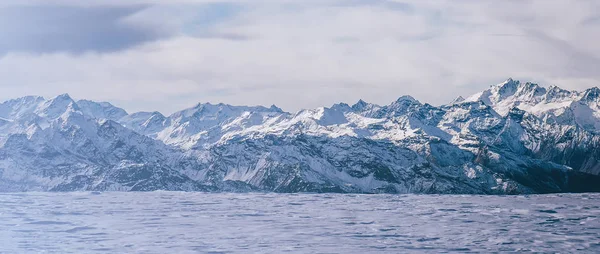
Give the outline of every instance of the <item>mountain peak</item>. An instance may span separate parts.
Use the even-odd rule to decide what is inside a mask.
[[[352,110],[351,106],[346,103],[339,103],[332,105],[330,109],[340,111],[352,111]]]
[[[600,92],[600,88],[596,87],[592,87],[588,89],[586,89],[586,92],[592,92],[596,93]]]
[[[518,84],[521,82],[518,80],[514,80],[513,78],[509,78],[504,81],[498,84],[494,85],[491,86],[494,87],[500,87],[508,85],[510,85],[508,86]]]
[[[22,116],[33,112],[39,105],[46,100],[42,97],[38,96],[26,96],[20,98],[8,100],[0,104],[0,116],[7,119],[11,119],[18,118]]]
[[[44,104],[49,106],[53,105],[58,106],[64,106],[68,105],[72,103],[75,104],[75,101],[71,98],[69,94],[65,93],[66,94],[61,94],[54,97],[46,101]]]
[[[586,89],[582,97],[583,100],[588,101],[597,101],[600,96],[600,88],[596,87],[591,87],[593,88]]]
[[[351,106],[352,111],[361,115],[370,117],[375,116],[379,114],[382,107],[378,105],[366,102],[362,99],[358,101],[358,102]]]
[[[404,95],[400,97],[395,101],[398,102],[404,102],[419,103],[418,100],[417,100],[413,97],[409,95]]]
[[[69,95],[65,93],[48,100],[39,105],[35,111],[38,115],[52,119],[57,118],[64,114],[65,112],[70,111],[79,111],[80,109],[76,103]]]
[[[365,108],[368,104],[368,103],[361,99],[353,105],[352,106],[351,105],[352,109],[360,111],[361,110]]]
[[[526,82],[525,84],[521,84],[517,87],[517,91],[515,92],[515,96],[517,96],[526,97],[530,99],[534,97],[541,96],[547,93],[547,92],[546,88],[540,87],[538,84],[530,82]]]
[[[107,119],[111,120],[116,121],[129,114],[125,110],[117,107],[107,102],[96,102],[88,100],[78,100],[77,103],[83,113],[94,118],[103,119]]]
[[[58,95],[51,99],[49,100],[64,100],[73,101],[72,97],[67,93],[63,93],[63,94]]]
[[[22,97],[8,100],[1,103],[0,104],[11,104],[27,102],[37,102],[44,101],[45,99],[44,97],[40,96],[24,96]]]
[[[202,102],[199,102],[194,106],[191,108],[195,109],[201,108],[208,105],[213,105],[209,102],[203,103]]]
[[[272,111],[280,113],[281,113],[285,112],[280,108],[273,104],[268,108]]]
[[[465,99],[465,98],[461,96],[458,96],[458,97],[451,101],[450,104],[450,105],[460,103],[466,100]]]
[[[6,172],[0,175],[0,192],[8,183],[11,190],[198,190],[207,186],[216,191],[240,190],[302,192],[325,192],[396,193],[415,192],[436,193],[519,194],[598,190],[599,177],[580,184],[580,180],[569,182],[573,173],[600,173],[599,157],[588,151],[597,150],[600,127],[599,88],[592,88],[546,103],[538,85],[510,80],[465,99],[458,96],[454,105],[437,107],[422,103],[410,96],[403,96],[388,105],[380,106],[360,100],[351,108],[347,103],[338,103],[329,108],[307,109],[294,114],[283,113],[275,106],[238,106],[204,103],[166,117],[157,112],[141,112],[125,116],[118,123],[105,118],[106,114],[119,111],[110,104],[83,100],[76,103],[66,94],[35,104],[36,111],[14,121],[2,121],[2,112],[15,112],[13,104],[0,106],[0,151],[2,167]],[[595,102],[577,101],[583,97]],[[11,177],[23,175],[16,181]]]
[[[152,117],[153,116],[156,116],[165,117],[161,112],[157,111],[155,111],[151,112]]]
[[[502,95],[510,94],[516,92],[517,87],[520,85],[520,81],[516,81],[511,78],[510,78],[505,81],[499,84],[495,85],[492,86],[492,90]]]

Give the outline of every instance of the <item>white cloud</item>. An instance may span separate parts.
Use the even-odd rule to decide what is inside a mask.
[[[410,8],[394,8],[389,1],[303,1],[236,1],[241,7],[235,14],[209,25],[197,21],[193,11],[199,1],[189,0],[184,6],[169,4],[167,12],[161,12],[166,6],[148,8],[124,19],[128,25],[151,26],[174,31],[174,35],[117,52],[74,54],[57,52],[44,54],[12,52],[0,59],[0,89],[4,98],[33,94],[51,95],[68,92],[77,97],[113,101],[131,110],[158,110],[169,112],[204,101],[238,104],[276,104],[288,110],[329,105],[341,101],[352,103],[360,98],[377,103],[387,103],[404,94],[410,94],[423,101],[439,105],[459,95],[466,95],[511,76],[576,89],[597,85],[600,78],[600,46],[596,43],[600,38],[599,4],[593,1],[409,1]],[[140,1],[138,3],[157,3],[161,1]],[[152,20],[167,20],[162,25]]]

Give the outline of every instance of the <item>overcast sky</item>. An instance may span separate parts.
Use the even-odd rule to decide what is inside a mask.
[[[167,114],[200,102],[225,103],[237,105],[276,105],[288,111],[331,105],[338,102],[353,103],[360,99],[384,105],[408,93],[424,103],[443,104],[460,95],[468,95],[511,77],[571,89],[581,89],[600,85],[600,1],[592,0],[513,0],[405,0],[235,0],[231,1],[185,0],[1,0],[0,8],[0,100],[29,95],[53,96],[69,92],[73,97],[112,102],[130,111],[157,110]]]

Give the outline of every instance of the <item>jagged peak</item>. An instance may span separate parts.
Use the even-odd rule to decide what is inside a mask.
[[[597,101],[600,96],[600,88],[596,87],[592,87],[587,89],[583,92],[582,99],[582,100],[589,101]]]
[[[458,96],[458,97],[451,101],[450,104],[450,105],[464,102],[465,100],[465,98],[461,96]]]
[[[403,102],[418,103],[421,103],[413,97],[409,95],[404,95],[400,97],[394,102],[398,103]]]
[[[84,99],[82,99],[77,101],[78,104],[84,103],[95,104],[105,107],[113,107],[117,108],[112,103],[104,101],[95,101]]]
[[[45,101],[45,98],[41,96],[23,96],[23,97],[12,99],[7,100],[1,103],[2,104],[11,104],[19,102],[38,102]]]
[[[484,116],[488,117],[490,116],[496,118],[501,118],[500,114],[494,110],[494,108],[479,99],[478,101],[467,101],[460,103],[455,104],[445,107],[447,113],[456,111],[456,109],[460,109],[462,111],[466,111],[471,116]]]
[[[0,116],[8,119],[12,119],[21,117],[25,115],[30,114],[42,103],[46,101],[43,97],[39,96],[26,96],[20,98],[8,100],[0,104]]]
[[[304,119],[314,121],[320,125],[326,126],[347,123],[348,120],[346,119],[344,110],[340,110],[339,106],[336,107],[337,104],[330,108],[324,107],[320,107],[313,110],[302,110],[297,113],[294,118]]]
[[[152,120],[154,121],[158,119],[160,121],[164,120],[167,118],[164,115],[159,112],[155,111],[153,112],[149,115],[148,120]]]
[[[54,97],[46,101],[38,107],[37,112],[42,114],[46,116],[50,115],[61,114],[66,110],[70,109],[75,111],[79,110],[79,106],[76,103],[70,96],[70,95],[66,93]]]
[[[490,88],[475,94],[467,98],[466,101],[472,101],[483,100],[485,103],[494,107],[500,106],[505,109],[500,109],[500,112],[508,112],[507,105],[511,105],[515,103],[526,103],[532,105],[537,104],[543,101],[547,102],[561,100],[564,98],[571,96],[570,92],[559,88],[555,86],[548,88],[539,85],[533,82],[523,82],[510,78],[500,84],[492,85]]]
[[[226,106],[230,106],[227,104],[221,103],[215,104],[209,103],[211,102],[207,102],[203,103],[201,102],[199,103],[198,103],[194,106],[175,113],[176,114],[180,112],[185,112],[192,113],[201,112],[207,110],[214,109],[212,110],[217,110],[221,109]]]
[[[550,85],[547,90],[547,92],[554,92],[567,91],[563,89],[556,85]]]
[[[346,103],[342,102],[338,103],[337,103],[332,106],[332,108],[335,107],[341,107],[339,106],[344,107],[350,107],[350,105]]]
[[[544,101],[549,102],[560,100],[571,97],[573,94],[577,94],[577,92],[575,92],[563,89],[555,85],[552,85],[546,89],[546,93],[543,97]]]
[[[516,81],[511,78],[499,84],[495,85],[492,86],[491,91],[494,96],[497,100],[501,100],[512,95],[516,93],[521,83],[520,81]]]
[[[352,106],[359,105],[367,105],[368,103],[361,99],[360,99]]]
[[[285,113],[283,110],[274,105],[268,108],[263,106],[236,106],[228,104],[223,103],[213,104],[208,102],[206,103],[197,103],[194,107],[186,109],[173,113],[168,117],[175,118],[202,118],[206,116],[215,117],[225,117],[232,116],[246,112],[262,112]]]
[[[592,87],[587,89],[586,88],[585,93],[600,93],[600,88],[596,87]]]
[[[533,90],[541,87],[536,83],[530,82],[525,82],[524,84],[520,84],[519,86],[519,90]]]
[[[281,108],[278,107],[274,104],[273,104],[268,108],[271,110],[275,112],[281,113],[285,113],[284,112]]]
[[[150,112],[152,116],[156,116],[165,117],[162,113],[157,111],[152,111],[154,112]]]
[[[108,102],[97,102],[89,100],[79,100],[76,102],[82,112],[89,116],[96,118],[107,118],[111,120],[117,120],[124,117],[128,115],[127,111],[121,108],[117,107],[112,104]]]
[[[41,109],[45,108],[58,107],[68,107],[76,109],[78,109],[78,105],[76,103],[70,96],[70,95],[65,93],[52,98],[46,101],[41,107]]]
[[[67,93],[63,93],[63,94],[58,95],[53,98],[49,99],[52,100],[65,100],[74,101],[71,96]]]
[[[541,95],[547,92],[546,88],[542,87],[538,84],[533,82],[522,82],[518,80],[514,80],[510,78],[505,81],[501,83],[491,86],[491,93],[497,93],[501,96],[509,96],[513,94],[525,94],[531,92],[535,93],[535,95]]]
[[[483,107],[491,108],[489,105],[482,100],[476,100],[474,101],[465,101],[463,102],[450,105],[448,105],[452,107],[463,108],[473,108],[478,107],[476,108]]]
[[[513,78],[509,78],[504,81],[498,84],[493,85],[490,87],[498,87],[496,88],[505,87],[515,86],[521,83],[520,82],[519,80],[514,80]]]
[[[542,87],[535,83],[529,82],[525,82],[527,83],[521,84],[517,87],[517,91],[515,93],[516,96],[523,96],[527,97],[532,98],[532,97],[541,96],[547,93],[547,92],[546,88]]]
[[[360,111],[363,110],[370,105],[373,105],[361,99],[359,99],[356,103],[351,106],[352,109],[356,111]]]
[[[340,111],[350,111],[352,110],[351,106],[346,103],[339,103],[332,105],[330,109]]]
[[[115,121],[108,119],[102,119],[98,121],[99,127],[97,128],[106,130],[110,129],[114,130],[125,131],[129,132],[129,129],[125,127],[119,123]]]
[[[202,107],[206,105],[213,105],[209,102],[203,103],[202,102],[198,102],[194,107],[191,108],[198,108]]]
[[[361,115],[370,117],[374,117],[380,114],[382,112],[379,112],[383,107],[379,105],[367,102],[363,101],[365,100],[360,99],[360,100],[350,107],[352,111]]]
[[[163,114],[157,111],[150,112],[144,111],[140,111],[142,112],[136,112],[129,115],[129,116],[133,117],[146,116],[159,116],[166,117]]]
[[[226,109],[234,111],[237,110],[263,111],[276,111],[283,112],[283,110],[275,105],[271,105],[270,107],[260,106],[241,106],[222,103],[213,104],[209,102],[205,102],[207,103],[199,103],[194,106],[194,107],[186,109],[187,110],[200,109],[198,110],[207,109],[213,109],[217,110]]]

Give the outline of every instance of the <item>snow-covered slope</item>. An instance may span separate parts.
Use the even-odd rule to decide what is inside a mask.
[[[3,136],[5,140],[0,148],[0,190],[7,191],[38,190],[151,190],[162,189],[185,190],[201,190],[205,188],[178,171],[194,164],[198,159],[183,156],[177,151],[160,142],[134,132],[111,120],[94,118],[82,112],[78,104],[67,95],[61,95],[52,99],[38,102],[34,110],[30,110],[35,117],[13,117]]]
[[[573,125],[595,132],[600,131],[600,89],[596,87],[588,89],[582,92],[565,90],[555,86],[544,88],[530,82],[524,83],[510,79],[500,84],[494,86],[484,91],[473,95],[464,100],[467,102],[474,102],[481,101],[493,107],[495,111],[504,116],[514,107],[518,108],[547,121],[563,125]]]
[[[95,102],[87,100],[78,100],[77,104],[82,112],[87,115],[99,119],[106,119],[116,121],[128,115],[126,111],[120,108],[116,107],[111,104],[107,102]]]
[[[390,104],[382,106],[361,101],[353,105],[341,103],[332,106],[287,113],[276,107],[251,107],[220,104],[202,104],[165,116],[158,112],[142,112],[130,114],[108,103],[98,103],[84,100],[74,101],[66,94],[47,100],[40,97],[25,97],[0,104],[0,190],[126,190],[276,191],[281,192],[439,193],[470,193],[495,194],[600,191],[600,126],[599,89],[595,88],[580,92],[563,90],[557,87],[544,88],[532,83],[523,83],[510,79],[465,99],[459,97],[450,104],[437,107],[422,103],[409,96],[403,96]]]

